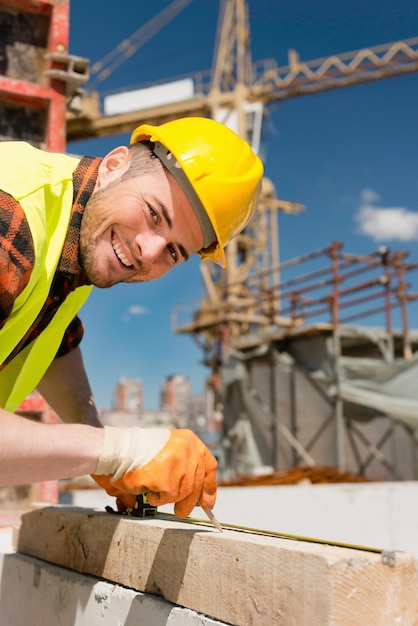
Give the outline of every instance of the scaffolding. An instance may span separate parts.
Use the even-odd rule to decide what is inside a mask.
[[[251,275],[245,282],[246,299],[239,298],[239,311],[232,311],[228,288],[237,292],[239,285],[228,283],[222,287],[219,309],[228,302],[229,310],[215,319],[212,308],[206,321],[203,307],[186,326],[177,325],[177,332],[190,332],[204,349],[206,362],[212,369],[215,404],[222,405],[223,415],[220,467],[223,478],[265,469],[277,470],[302,464],[309,466],[328,465],[374,479],[413,479],[417,477],[418,392],[414,383],[418,374],[418,332],[408,328],[408,309],[418,298],[407,281],[418,268],[418,264],[408,262],[408,253],[382,247],[372,253],[359,255],[345,252],[343,243],[334,241],[327,247],[277,265],[264,272]],[[271,311],[271,323],[247,322],[254,310],[266,314]],[[238,336],[228,332],[228,320],[247,319]],[[273,287],[262,289],[264,279]]]
[[[36,146],[53,151],[64,152],[66,147],[66,108],[73,106],[79,93],[79,88],[88,78],[88,60],[68,54],[69,22],[69,0],[0,0],[0,140],[25,140]]]

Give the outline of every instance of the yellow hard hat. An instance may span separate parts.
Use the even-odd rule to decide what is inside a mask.
[[[131,144],[146,140],[153,142],[155,153],[176,179],[186,194],[194,209],[201,225],[205,240],[204,247],[199,253],[202,259],[210,259],[225,268],[226,262],[224,248],[232,238],[244,229],[250,220],[257,206],[260,193],[263,168],[261,160],[253,151],[247,142],[226,126],[211,119],[196,117],[180,118],[158,126],[142,125],[133,130],[130,142]]]

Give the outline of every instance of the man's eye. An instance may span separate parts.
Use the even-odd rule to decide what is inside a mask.
[[[152,206],[148,205],[149,211],[152,218],[155,222],[156,223],[158,223],[158,215],[154,209],[153,210]]]
[[[178,257],[175,248],[170,243],[167,247],[175,263],[176,262],[177,262]]]

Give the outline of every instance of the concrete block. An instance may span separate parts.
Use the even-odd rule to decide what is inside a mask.
[[[173,518],[137,519],[102,513],[92,510],[50,506],[23,515],[17,542],[19,552],[122,585],[138,591],[159,595],[171,602],[236,626],[371,626],[416,626],[418,611],[418,562],[411,554],[396,552],[391,559],[383,558],[379,551],[353,549],[233,530],[218,533],[209,525],[185,522]]]
[[[176,606],[159,597],[145,594],[89,576],[85,575],[26,556],[18,554],[0,555],[1,582],[0,587],[0,623],[5,626],[221,626],[225,623],[198,614],[194,611]]]

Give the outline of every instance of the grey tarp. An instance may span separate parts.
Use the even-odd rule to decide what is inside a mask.
[[[341,357],[340,362],[340,374],[339,393],[343,400],[358,406],[358,411],[351,416],[360,419],[366,415],[365,409],[371,409],[376,415],[385,415],[395,420],[402,422],[412,430],[418,429],[418,354],[414,354],[411,359],[396,359],[391,364],[375,359],[357,359]]]
[[[366,422],[385,416],[402,424],[412,431],[418,432],[418,352],[413,353],[410,359],[392,357],[391,340],[381,328],[348,327],[339,329],[339,345],[365,342],[366,348],[357,351],[359,356],[347,356],[342,349],[342,356],[335,358],[335,336],[329,331],[301,334],[279,345],[265,344],[250,352],[240,351],[231,354],[223,369],[224,401],[223,447],[229,459],[224,466],[238,469],[233,460],[235,446],[239,447],[240,470],[254,468],[259,455],[263,465],[274,464],[272,452],[272,436],[276,437],[276,449],[284,437],[277,437],[277,421],[289,424],[290,405],[289,384],[289,373],[292,368],[300,375],[310,379],[321,387],[324,396],[329,398],[330,407],[337,396],[342,400],[344,415],[351,420]],[[276,411],[271,411],[270,405],[271,392],[267,390],[272,378],[267,355],[273,351],[276,362],[275,381]],[[299,413],[314,413],[314,408],[308,395],[304,404],[299,379],[298,394]],[[282,465],[292,465],[289,451],[282,453]],[[318,417],[326,414],[326,406],[316,408]],[[276,417],[276,436],[273,432],[274,413]]]

